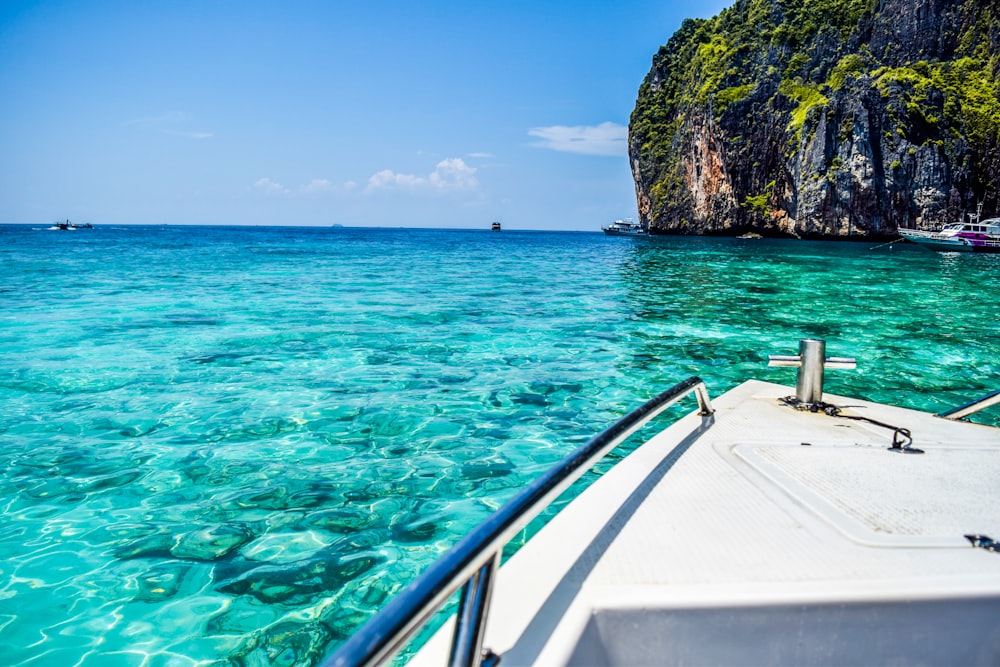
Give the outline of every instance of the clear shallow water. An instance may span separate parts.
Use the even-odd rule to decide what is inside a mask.
[[[831,355],[858,357],[858,371],[829,371],[827,390],[932,411],[956,406],[1000,387],[1000,311],[995,300],[1000,255],[942,254],[901,246],[876,250],[857,244],[669,238],[625,239],[585,233],[263,228],[102,228],[65,232],[0,226],[0,654],[9,665],[302,665],[314,663],[445,549],[541,471],[633,407],[686,376],[698,373],[716,395],[751,377],[793,384],[795,370],[766,368],[767,353],[795,353],[799,337],[825,337]],[[978,420],[1000,424],[996,409]]]

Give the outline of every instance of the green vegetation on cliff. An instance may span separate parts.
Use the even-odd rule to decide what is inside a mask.
[[[687,20],[654,57],[652,69],[641,86],[630,124],[630,150],[641,215],[656,231],[688,231],[707,233],[733,233],[749,228],[796,235],[876,234],[897,226],[953,219],[980,200],[992,211],[1000,204],[993,184],[1000,182],[1000,42],[1000,8],[989,0],[739,0],[711,20]]]
[[[1000,86],[982,60],[966,57],[950,62],[929,63],[921,61],[902,67],[883,67],[871,72],[875,87],[885,99],[898,91],[909,115],[901,125],[916,129],[926,129],[928,133],[919,138],[926,142],[934,134],[945,132],[952,139],[965,140],[974,146],[986,149],[996,145],[1000,137]]]
[[[788,126],[799,139],[809,111],[815,107],[824,108],[829,104],[829,99],[820,91],[820,87],[814,84],[802,82],[800,78],[790,80],[786,79],[781,81],[778,90],[782,95],[795,102],[797,106],[791,113],[791,120]]]

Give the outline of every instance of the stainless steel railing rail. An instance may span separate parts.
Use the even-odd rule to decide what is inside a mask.
[[[456,591],[461,590],[449,662],[452,667],[472,667],[479,664],[492,584],[504,546],[536,517],[559,495],[609,452],[659,414],[691,393],[697,396],[700,416],[710,416],[713,412],[706,386],[698,377],[691,377],[663,392],[624,417],[569,455],[518,494],[460,541],[390,602],[323,663],[323,667],[353,667],[381,665],[391,660],[446,602]]]
[[[1000,404],[1000,391],[996,391],[960,407],[938,414],[937,416],[954,420],[958,420],[994,405]]]

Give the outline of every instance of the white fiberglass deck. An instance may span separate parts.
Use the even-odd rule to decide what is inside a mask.
[[[692,413],[649,441],[592,485],[500,569],[487,626],[485,645],[501,656],[501,665],[795,664],[1000,664],[1000,554],[971,546],[964,534],[982,534],[1000,540],[1000,429],[948,421],[927,414],[829,395],[824,398],[851,413],[909,429],[922,455],[890,453],[892,431],[871,424],[795,410],[777,402],[793,390],[753,380],[714,400],[715,417],[704,419]],[[411,664],[445,665],[450,635],[440,631]]]

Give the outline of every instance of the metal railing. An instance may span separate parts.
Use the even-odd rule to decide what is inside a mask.
[[[1000,404],[1000,391],[996,391],[960,407],[938,414],[937,416],[954,420],[958,420],[994,405]]]
[[[464,538],[393,599],[323,663],[324,667],[379,666],[391,660],[440,609],[455,592],[461,591],[449,661],[450,667],[472,667],[479,664],[486,618],[489,608],[492,585],[504,546],[546,508],[550,503],[603,457],[656,416],[691,393],[697,396],[700,415],[707,417],[713,413],[706,385],[697,377],[691,377],[663,392],[624,417],[569,455],[514,497]]]

